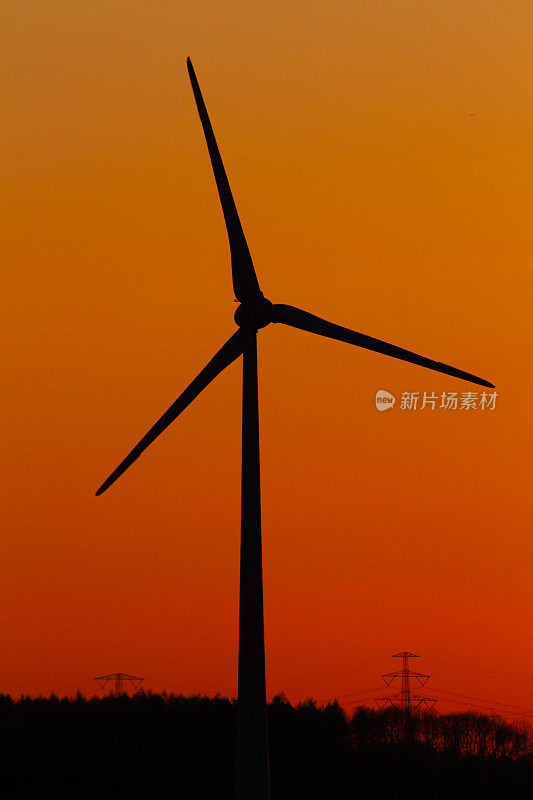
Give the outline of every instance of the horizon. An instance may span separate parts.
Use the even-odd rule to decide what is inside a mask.
[[[488,697],[472,696],[444,687],[433,688],[433,673],[424,687],[423,694],[436,702],[432,710],[440,714],[461,713],[470,711],[491,716],[497,715],[511,722],[533,718],[533,708],[519,703],[507,702]],[[283,696],[294,706],[311,700],[321,707],[337,702],[349,716],[358,706],[377,711],[381,710],[374,695],[379,694],[381,699],[394,695],[394,684],[388,687],[385,681],[380,687],[376,680],[376,686],[364,690],[359,689],[343,695],[339,693],[321,697],[306,694],[295,696],[290,688],[284,689],[282,685],[270,690],[267,683],[267,700],[270,704],[275,697]],[[141,692],[188,697],[199,696],[209,698],[219,697],[232,701],[236,701],[236,695],[229,695],[214,689],[204,692],[167,680],[159,680],[153,676],[143,677],[120,672],[124,679],[121,693],[131,696]],[[54,688],[35,694],[20,692],[17,696],[49,698],[53,696],[71,699],[79,694],[86,699],[101,699],[114,694],[113,681],[115,673],[99,677],[88,677],[72,682],[58,691]],[[503,684],[508,689],[509,683],[527,684],[527,680],[505,675],[499,675],[462,665],[448,663],[439,659],[430,659],[431,664],[444,671],[444,681],[459,689],[461,684],[461,673],[468,675],[477,672],[477,676],[493,687]],[[357,674],[379,663],[386,667],[386,659],[379,657],[366,664],[338,667],[335,672],[352,669]],[[420,688],[411,679],[410,684],[412,693],[418,693]],[[110,679],[103,687],[99,682],[102,677]],[[136,687],[128,681],[130,677],[139,682]],[[300,681],[315,675],[299,676]],[[418,709],[414,709],[413,713],[418,713]],[[286,682],[291,683],[290,677]]]

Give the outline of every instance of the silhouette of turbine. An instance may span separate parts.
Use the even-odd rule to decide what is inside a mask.
[[[369,336],[332,323],[290,305],[272,304],[262,294],[208,114],[191,61],[187,58],[187,67],[211,162],[223,212],[230,246],[233,287],[239,305],[234,316],[238,329],[100,487],[95,494],[101,495],[223,370],[242,355],[243,359],[242,446],[241,519],[238,686],[235,800],[269,800],[269,779],[266,711],[261,529],[260,478],[257,368],[257,331],[272,323],[279,323],[367,349],[480,385],[493,388],[493,384],[471,374]]]

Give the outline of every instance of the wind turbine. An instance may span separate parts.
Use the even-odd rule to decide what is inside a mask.
[[[493,388],[493,384],[471,374],[372,337],[329,322],[294,306],[272,303],[262,294],[208,114],[191,61],[187,58],[187,67],[217,186],[229,239],[234,294],[240,304],[233,315],[238,329],[222,347],[98,489],[97,496],[105,492],[143,452],[195,399],[221,372],[239,357],[243,356],[241,526],[239,632],[237,727],[235,793],[236,800],[269,800],[269,782],[266,706],[263,604],[257,361],[257,332],[271,323],[279,323],[367,349],[480,385]]]

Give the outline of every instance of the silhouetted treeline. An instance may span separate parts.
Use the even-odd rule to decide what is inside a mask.
[[[51,792],[55,798],[210,798],[224,800],[232,798],[235,720],[235,703],[225,698],[189,697],[139,692],[132,697],[77,698],[12,698],[0,695],[0,797],[36,797]],[[293,707],[283,696],[277,696],[269,706],[269,732],[272,800],[360,800],[416,798],[487,800],[533,797],[533,765],[531,732],[523,725],[512,725],[502,719],[475,713],[406,715],[393,710],[377,711],[361,706],[348,718],[336,702],[319,708],[312,699]]]
[[[498,716],[472,712],[447,714],[424,713],[407,715],[390,708],[381,711],[360,707],[354,713],[350,723],[353,744],[358,748],[408,745],[443,753],[450,753],[462,756],[474,756],[486,759],[495,758],[525,759],[531,757],[533,744],[531,725],[523,722],[510,724]]]

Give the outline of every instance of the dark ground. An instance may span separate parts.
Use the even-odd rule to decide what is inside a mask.
[[[181,697],[138,693],[133,697],[92,699],[22,698],[16,701],[0,695],[0,797],[30,798],[50,794],[56,798],[215,798],[223,800],[232,798],[235,713],[235,704],[224,698]],[[403,799],[504,800],[533,798],[533,763],[528,732],[497,718],[476,714],[406,716],[392,710],[381,712],[360,708],[348,719],[336,703],[319,709],[312,701],[293,707],[281,696],[269,706],[272,800]]]

